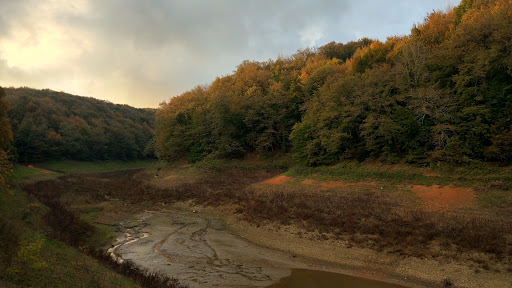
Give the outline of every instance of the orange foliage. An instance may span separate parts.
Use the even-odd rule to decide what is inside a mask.
[[[416,27],[412,29],[419,33],[419,37],[426,47],[435,47],[437,46],[449,38],[450,33],[453,29],[453,24],[454,15],[453,11],[446,12],[439,11],[435,11],[430,14],[425,18],[425,22],[422,24],[420,24]]]

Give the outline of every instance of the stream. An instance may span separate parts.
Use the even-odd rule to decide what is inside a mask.
[[[193,287],[267,287],[271,288],[306,287],[328,288],[333,287],[366,287],[389,288],[402,286],[334,273],[320,271],[323,267],[303,259],[299,260],[295,255],[257,246],[230,232],[222,220],[212,216],[187,212],[171,210],[167,211],[148,211],[135,217],[134,224],[124,226],[126,231],[118,239],[109,250],[116,261],[120,262],[129,260],[140,266],[168,274]]]

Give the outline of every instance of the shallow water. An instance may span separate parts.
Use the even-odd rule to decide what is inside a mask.
[[[282,279],[277,283],[267,287],[270,288],[336,288],[396,288],[403,288],[403,286],[376,281],[340,274],[318,271],[299,269],[293,269],[291,275]]]
[[[284,253],[254,245],[229,231],[221,219],[205,214],[187,212],[180,210],[167,210],[165,211],[147,211],[135,216],[133,222],[140,223],[140,227],[128,228],[119,238],[110,251],[119,256],[118,261],[129,260],[145,268],[178,277],[181,283],[187,284],[194,288],[237,287],[266,287],[279,288],[292,287],[296,288],[307,287],[323,288],[334,287],[367,287],[388,288],[400,286],[333,273],[315,271],[322,268],[295,258],[289,253]]]

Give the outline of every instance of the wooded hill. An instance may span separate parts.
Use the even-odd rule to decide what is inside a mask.
[[[317,49],[300,51],[290,57],[262,62],[244,61],[232,75],[218,78],[208,86],[197,87],[161,105],[156,118],[156,152],[159,158],[171,160],[188,155],[189,160],[195,161],[208,157],[239,157],[254,151],[291,151],[296,159],[309,165],[332,164],[344,159],[363,159],[373,158],[392,162],[405,161],[410,163],[492,161],[512,163],[512,2],[508,0],[463,0],[460,5],[448,11],[435,11],[426,17],[424,23],[415,25],[407,36],[389,38],[384,43],[367,39],[345,44],[332,42]]]
[[[49,160],[65,159],[86,160],[131,160],[152,157],[152,150],[147,148],[153,136],[153,124],[156,110],[150,109],[139,109],[124,105],[119,105],[88,97],[81,97],[50,90],[38,90],[27,88],[4,88],[11,106],[8,114],[14,137],[13,146],[19,162],[39,162]]]
[[[10,175],[12,167],[7,150],[12,140],[12,133],[8,118],[9,102],[5,98],[5,93],[4,89],[0,86],[0,191],[2,191],[7,187],[5,179],[7,175]]]

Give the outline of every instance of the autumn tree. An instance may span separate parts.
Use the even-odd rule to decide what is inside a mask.
[[[308,165],[332,164],[345,159],[376,159],[393,162],[402,161],[420,164],[439,161],[459,163],[477,161],[489,161],[511,162],[512,68],[512,3],[507,0],[463,0],[459,6],[447,11],[434,11],[426,16],[424,22],[412,27],[410,35],[389,38],[385,41],[376,41],[366,38],[345,44],[332,42],[318,48],[301,50],[289,57],[282,57],[264,62],[244,61],[233,74],[216,79],[210,86],[187,92],[162,105],[157,117],[156,144],[159,157],[163,159],[174,159],[185,156],[197,160],[206,157],[242,157],[248,153],[273,153],[278,150],[291,151],[294,158]]]
[[[10,143],[13,139],[11,129],[8,118],[9,102],[5,98],[5,93],[4,89],[0,86],[0,192],[6,188],[6,177],[11,174],[12,169],[12,165],[10,164],[9,157],[6,151]]]
[[[11,103],[9,115],[14,134],[14,144],[18,161],[25,163],[61,159],[92,160],[106,160],[110,159],[127,160],[140,159],[148,157],[146,148],[153,139],[153,126],[155,111],[148,109],[138,109],[124,105],[118,105],[91,98],[75,96],[49,90],[38,90],[27,88],[8,88],[7,96]]]

